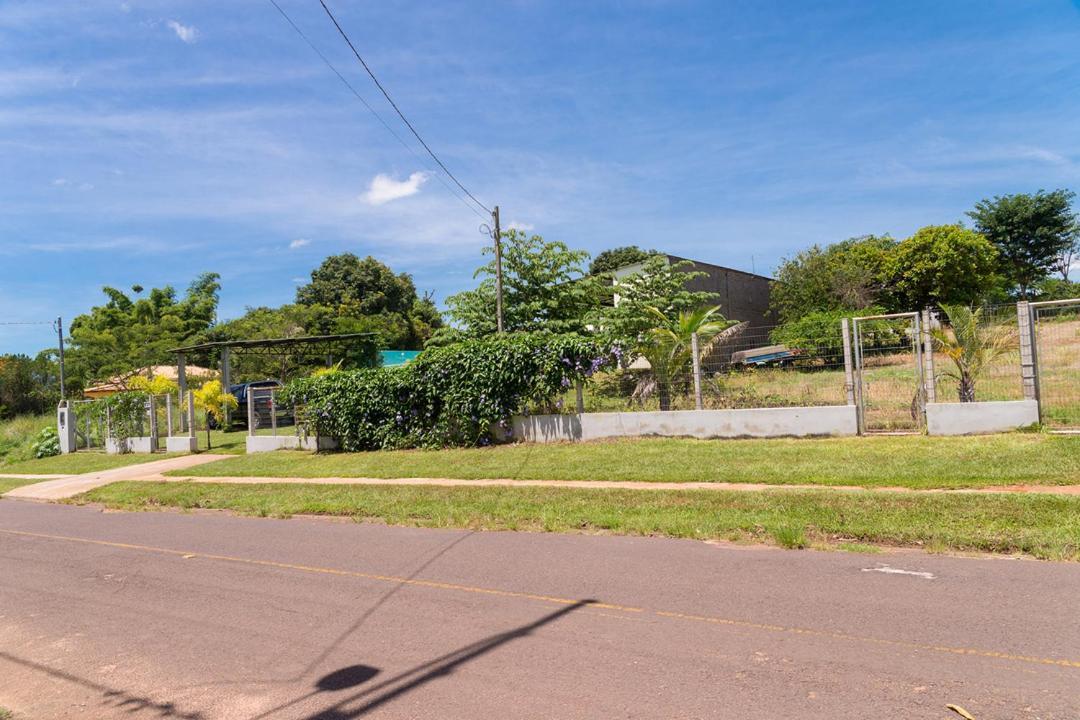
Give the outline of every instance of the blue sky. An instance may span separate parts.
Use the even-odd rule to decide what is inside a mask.
[[[483,202],[501,205],[503,220],[592,252],[631,243],[762,273],[805,246],[872,232],[906,236],[922,225],[956,221],[980,198],[1002,193],[1080,186],[1080,10],[1077,1],[821,2],[622,1],[558,2],[332,2],[331,6],[384,84],[447,164]],[[100,285],[185,286],[199,271],[223,274],[222,317],[238,316],[245,306],[291,302],[296,284],[326,255],[346,251],[377,256],[441,300],[470,284],[485,239],[473,215],[345,89],[266,0],[218,2],[7,0],[0,13],[0,322],[69,318],[100,302]],[[406,135],[314,0],[279,0],[286,11],[402,137]],[[0,326],[0,352],[35,351],[51,342],[48,327]]]

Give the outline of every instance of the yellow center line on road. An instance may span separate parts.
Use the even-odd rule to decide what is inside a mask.
[[[363,579],[420,587],[530,600],[561,605],[574,605],[583,601],[578,599],[480,587],[444,582],[266,560],[172,549],[143,545],[7,529],[0,529],[3,534],[93,545],[168,555],[188,559],[198,558],[265,567]],[[690,614],[591,601],[587,606],[594,609],[631,613],[638,618],[644,613],[660,618],[773,632],[808,636],[934,652],[1024,663],[1080,669],[1080,660],[1028,656],[983,649],[956,647],[870,637],[817,629],[793,627],[734,619]]]

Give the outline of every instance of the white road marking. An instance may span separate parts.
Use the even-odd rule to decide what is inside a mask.
[[[927,580],[931,580],[935,579],[935,574],[928,572],[906,570],[898,568],[894,568],[888,565],[882,565],[872,568],[863,568],[861,572],[879,572],[889,574],[909,575],[919,577]]]

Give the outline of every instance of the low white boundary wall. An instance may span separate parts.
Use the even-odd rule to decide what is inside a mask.
[[[1031,400],[959,403],[928,403],[926,407],[927,430],[929,435],[961,435],[1012,431],[1039,422],[1039,411],[1037,401]]]
[[[311,436],[302,438],[295,435],[249,435],[246,439],[246,453],[258,453],[286,449],[319,450],[329,450],[336,449],[337,443],[332,438]]]
[[[159,438],[150,436],[137,436],[128,438],[124,441],[120,441],[115,438],[106,438],[105,444],[106,454],[112,454],[139,453],[144,454],[155,452],[159,446]]]
[[[857,434],[856,408],[852,406],[714,410],[595,413],[523,416],[513,417],[513,438],[532,442],[548,442],[590,440],[617,437],[656,436],[708,438],[833,436],[852,436]]]

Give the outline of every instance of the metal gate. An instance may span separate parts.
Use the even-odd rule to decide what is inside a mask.
[[[1034,326],[1036,375],[1036,392],[1039,403],[1041,423],[1050,427],[1060,429],[1071,429],[1080,428],[1080,298],[1067,300],[1034,302],[1030,304]]]
[[[923,378],[923,355],[920,313],[908,312],[854,318],[852,323],[856,406],[860,433],[885,432],[912,432],[924,427],[926,402]]]

